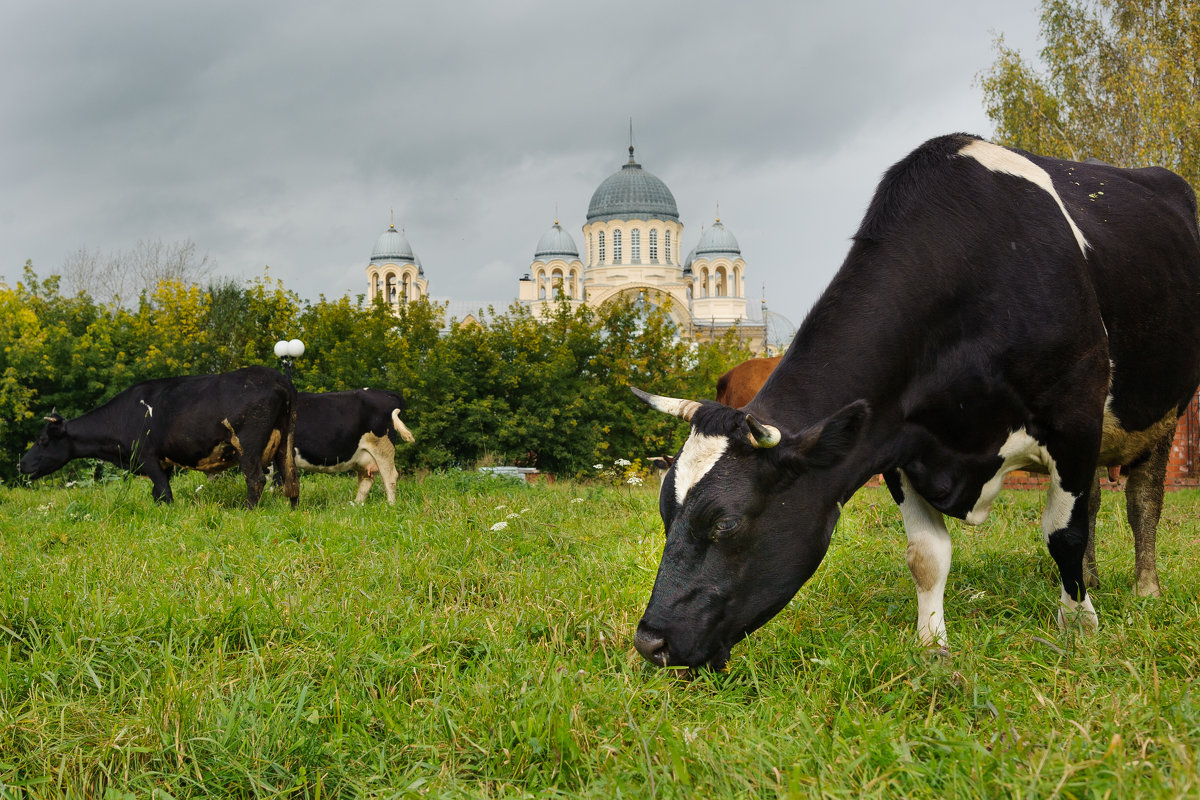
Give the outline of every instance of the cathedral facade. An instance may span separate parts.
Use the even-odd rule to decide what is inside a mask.
[[[583,256],[572,236],[556,222],[538,240],[528,273],[518,281],[517,300],[536,316],[564,298],[569,304],[599,307],[619,297],[665,309],[684,340],[701,342],[719,338],[733,329],[752,351],[766,353],[771,349],[763,314],[751,316],[746,294],[746,264],[736,237],[717,219],[703,231],[696,246],[684,257],[682,247],[684,227],[674,197],[667,185],[636,162],[632,145],[627,163],[601,183],[591,197],[583,231]],[[428,284],[422,267],[404,235],[392,226],[378,238],[367,271],[369,301],[381,294],[394,306],[428,296]]]

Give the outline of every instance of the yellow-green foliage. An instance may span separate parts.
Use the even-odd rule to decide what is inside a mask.
[[[346,298],[305,302],[267,274],[241,284],[227,279],[204,287],[172,279],[162,281],[132,309],[96,303],[85,294],[63,297],[56,276],[41,281],[27,263],[23,282],[0,288],[0,476],[12,478],[17,460],[41,427],[41,417],[55,409],[69,418],[92,408],[138,381],[178,375],[221,372],[253,364],[276,365],[272,347],[279,338],[302,338],[307,351],[295,366],[294,381],[302,391],[335,391],[367,387],[400,391],[409,402],[405,420],[420,442],[401,449],[401,459],[411,467],[463,466],[483,457],[561,474],[584,473],[598,460],[655,455],[677,449],[687,425],[650,411],[629,394],[629,383],[663,394],[711,397],[719,374],[750,355],[733,331],[716,343],[690,347],[678,339],[666,310],[617,301],[599,310],[559,305],[549,320],[535,319],[519,305],[481,312],[482,324],[446,321],[444,306],[424,301],[405,305],[397,316],[387,305]]]
[[[1040,69],[998,39],[996,63],[981,78],[987,113],[995,124],[998,141],[1041,154],[1077,159],[1093,157],[1124,167],[1161,165],[1177,171],[1195,187],[1200,185],[1200,0],[1042,0]]]

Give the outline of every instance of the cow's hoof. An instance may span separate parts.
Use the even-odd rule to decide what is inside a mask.
[[[951,653],[947,646],[943,645],[936,645],[934,646],[928,646],[924,648],[923,653],[927,660],[934,662],[948,662],[951,658]]]

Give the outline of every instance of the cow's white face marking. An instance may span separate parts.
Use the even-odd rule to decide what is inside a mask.
[[[693,430],[683,447],[674,465],[675,473],[675,498],[678,505],[682,505],[688,493],[712,468],[725,452],[729,443],[728,437],[721,435],[709,435]]]
[[[990,512],[992,504],[1003,487],[1004,478],[1014,470],[1033,467],[1042,472],[1054,473],[1054,463],[1045,447],[1022,428],[1011,433],[997,454],[1003,461],[996,473],[982,488],[978,499],[973,509],[966,515],[965,520],[968,524],[974,525],[983,524]]]
[[[1053,185],[1050,175],[1043,169],[1021,155],[994,144],[984,141],[974,141],[959,151],[959,155],[972,157],[989,170],[1009,174],[1026,179],[1046,191],[1054,200],[1062,213],[1074,236],[1082,253],[1086,255],[1088,243],[1070,215]]]

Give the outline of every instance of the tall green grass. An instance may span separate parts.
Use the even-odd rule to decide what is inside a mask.
[[[254,511],[243,510],[244,484],[235,474],[208,482],[194,473],[175,478],[176,505],[154,506],[145,481],[0,490],[0,797],[876,797],[1177,797],[1199,793],[1200,700],[1194,692],[1200,654],[1198,495],[1169,494],[1159,537],[1164,599],[1144,600],[1132,596],[1132,549],[1119,496],[1105,496],[1097,549],[1104,586],[1094,594],[1102,629],[1092,637],[1057,630],[1057,575],[1039,533],[1040,496],[1029,493],[1003,495],[988,523],[975,529],[951,523],[957,549],[946,600],[952,656],[932,658],[914,647],[915,597],[904,559],[903,524],[883,490],[863,490],[847,505],[822,569],[777,618],[735,648],[727,671],[688,678],[644,665],[630,643],[653,581],[662,542],[655,489],[569,484],[526,486],[464,472],[402,480],[394,509],[375,494],[365,506],[352,506],[353,480],[305,475],[299,511],[272,494]]]

